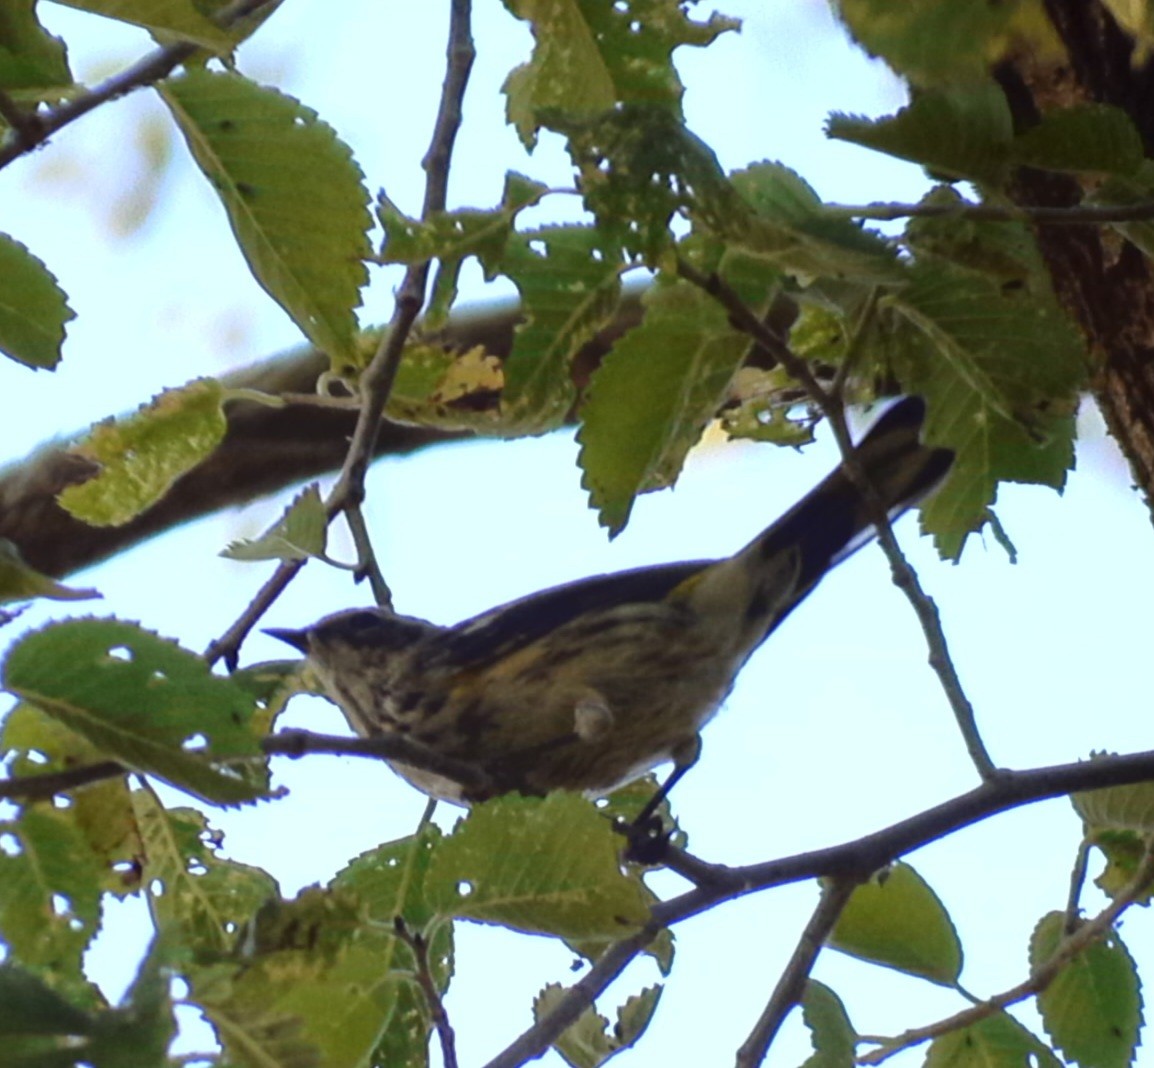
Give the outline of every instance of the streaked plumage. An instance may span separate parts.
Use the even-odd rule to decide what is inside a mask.
[[[325,689],[360,734],[398,732],[444,755],[482,767],[494,788],[481,795],[464,793],[456,783],[410,766],[394,765],[400,774],[429,795],[465,802],[509,791],[540,795],[559,788],[602,794],[667,760],[686,766],[696,757],[699,730],[717,710],[747,659],[835,564],[863,542],[872,527],[861,495],[839,467],[792,509],[730,558],[661,565],[589,578],[530,595],[449,628],[371,608],[341,611],[299,631],[269,631],[305,653]],[[950,467],[952,453],[919,443],[924,405],[911,397],[889,408],[857,447],[856,456],[889,513],[898,514],[935,487]]]

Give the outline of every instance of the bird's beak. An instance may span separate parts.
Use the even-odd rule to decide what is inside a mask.
[[[306,655],[309,651],[309,635],[307,630],[301,630],[270,628],[266,628],[263,632],[286,643]]]

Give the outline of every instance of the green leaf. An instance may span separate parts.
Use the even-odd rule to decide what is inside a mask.
[[[229,951],[238,942],[240,929],[266,900],[278,894],[277,882],[265,871],[220,856],[222,836],[210,827],[203,813],[187,808],[166,809],[152,789],[145,787],[132,791],[131,798],[143,845],[142,883],[148,888],[150,909],[158,930],[176,944],[183,944],[194,950],[199,958],[212,960]]]
[[[656,104],[679,115],[683,87],[672,62],[672,50],[682,45],[707,46],[722,32],[740,29],[740,22],[714,13],[705,24],[687,19],[681,0],[628,0],[624,4],[608,0],[504,0],[506,8],[516,17],[530,22],[536,46],[530,62],[515,69],[506,80],[507,117],[528,147],[534,145],[541,125],[550,125],[550,113],[559,111],[574,119],[587,119],[611,109],[619,103]]]
[[[1105,867],[1093,882],[1108,896],[1115,898],[1121,893],[1129,890],[1147,856],[1148,834],[1125,829],[1087,828],[1085,842],[1100,850],[1106,861]],[[1154,895],[1154,882],[1150,882],[1134,900],[1147,906]]]
[[[1041,122],[1016,138],[1012,149],[1016,164],[1061,171],[1133,174],[1143,163],[1143,147],[1141,138],[1128,115],[1119,108],[1104,104],[1088,103],[1053,111],[1043,116]]]
[[[151,31],[163,32],[175,38],[191,42],[220,54],[230,52],[234,44],[229,35],[204,15],[191,0],[56,0],[70,7],[143,27]]]
[[[1090,831],[1105,829],[1136,831],[1143,835],[1154,834],[1154,782],[1141,782],[1128,785],[1109,787],[1097,790],[1072,794],[1070,798],[1074,808]]]
[[[1032,229],[1022,222],[984,222],[962,214],[970,204],[951,186],[939,185],[919,201],[919,206],[954,209],[958,214],[910,219],[906,227],[905,243],[922,260],[928,258],[941,259],[982,274],[999,284],[1004,292],[1023,287],[1040,299],[1052,298],[1052,284]]]
[[[855,1054],[858,1036],[851,1023],[842,1001],[832,989],[810,978],[806,983],[802,1003],[803,1020],[810,1031],[814,1052],[804,1063],[802,1068],[853,1068],[856,1064]]]
[[[82,954],[97,930],[101,917],[99,869],[95,858],[70,811],[39,805],[26,808],[17,819],[0,823],[0,929],[14,959],[52,977],[55,988],[82,992],[86,986],[82,971]]]
[[[434,825],[426,825],[418,835],[383,844],[358,856],[333,878],[330,887],[335,890],[353,892],[363,902],[369,918],[390,924],[400,916],[410,928],[421,932],[436,918],[435,910],[425,897],[425,883],[429,867],[442,839],[441,831]]]
[[[890,0],[838,0],[840,15],[854,37],[871,55],[878,56],[917,85],[954,85],[978,80],[1013,47],[1036,55],[1056,44],[1055,35],[1042,10],[1034,5],[957,3],[952,0],[924,0],[911,4],[895,4]]]
[[[68,67],[66,48],[63,41],[43,29],[35,15],[36,0],[7,0],[0,8],[0,89],[7,91],[13,90],[54,88],[71,85],[73,80]],[[8,265],[0,261],[0,269],[7,279]]]
[[[935,1039],[930,1047],[923,1068],[1021,1068],[1027,1064],[1035,1068],[1062,1068],[1062,1064],[1050,1049],[1007,1013],[1001,1012],[986,1018],[972,1026],[949,1032]]]
[[[984,522],[1000,481],[1030,482],[1061,488],[1073,459],[1074,412],[1079,388],[1085,378],[1081,342],[1054,301],[1017,290],[1006,292],[991,279],[942,262],[914,267],[911,284],[880,299],[877,318],[889,365],[906,391],[927,397],[929,413],[925,433],[928,442],[948,445],[957,454],[947,482],[922,509],[923,527],[935,534],[940,552],[956,559],[967,536]]]
[[[255,798],[265,793],[264,772],[251,771],[244,776],[232,768],[210,762],[248,758],[250,770],[264,768],[257,736],[251,726],[254,704],[250,694],[227,679],[212,674],[202,658],[135,625],[111,619],[79,619],[56,623],[24,636],[11,650],[4,668],[4,686],[86,738],[106,755],[142,772],[153,774],[210,802],[226,803]]]
[[[413,425],[461,431],[467,429],[477,434],[492,435],[501,433],[501,417],[498,405],[504,381],[499,360],[478,347],[463,352],[456,352],[442,344],[417,342],[405,346],[395,381],[386,406],[386,415],[394,421]]]
[[[829,137],[850,142],[923,165],[932,171],[956,179],[965,178],[999,187],[1007,178],[1013,133],[1011,116],[1002,90],[992,82],[968,88],[918,91],[910,104],[892,116],[875,120],[835,113],[827,121],[826,132]]]
[[[624,265],[619,255],[607,248],[597,231],[586,226],[546,227],[515,236],[508,248],[502,268],[520,291],[522,320],[516,331],[512,350],[503,364],[502,431],[513,433],[539,433],[560,426],[576,395],[572,377],[572,361],[578,352],[612,317],[618,307],[621,293],[620,276]]]
[[[1144,160],[1138,170],[1132,175],[1112,175],[1087,198],[1087,203],[1104,206],[1115,206],[1149,202],[1154,196],[1154,160]],[[1154,258],[1154,221],[1140,220],[1132,222],[1123,222],[1106,224],[1130,241],[1149,258]]]
[[[15,601],[22,601],[40,597],[58,600],[79,600],[97,598],[101,596],[97,590],[89,588],[82,589],[68,587],[35,570],[24,561],[17,546],[7,539],[0,538],[0,604]]]
[[[311,558],[324,558],[327,542],[327,517],[318,484],[314,483],[302,490],[287,508],[281,518],[259,538],[235,540],[219,554],[226,558],[245,561],[276,559],[287,561]]]
[[[241,249],[258,283],[280,304],[311,342],[327,353],[337,369],[359,366],[363,362],[356,340],[356,309],[367,274],[364,262],[371,251],[366,234],[371,222],[361,173],[348,148],[314,112],[292,98],[234,74],[194,70],[158,86],[198,164],[220,196]]]
[[[446,992],[453,970],[453,926],[439,919],[426,896],[426,877],[442,836],[436,825],[426,825],[418,835],[382,845],[359,856],[332,880],[331,889],[354,893],[365,908],[369,920],[391,926],[400,918],[408,931],[425,939],[430,970],[440,993]],[[424,1064],[431,1022],[428,1003],[414,986],[398,988],[392,1016],[375,1053],[375,1064]],[[408,949],[392,941],[386,951],[397,968],[413,968]]]
[[[1036,999],[1046,1031],[1058,1049],[1085,1068],[1128,1068],[1135,1054],[1142,1022],[1142,1002],[1136,965],[1116,930],[1088,947],[1063,966],[1057,977]],[[1033,970],[1051,959],[1062,943],[1065,918],[1063,913],[1055,911],[1042,918],[1031,937],[1029,959]]]
[[[114,526],[124,524],[161,499],[177,478],[212,454],[228,427],[221,408],[223,390],[214,379],[200,379],[180,388],[166,391],[125,419],[103,421],[92,428],[88,438],[73,448],[75,453],[100,465],[100,474],[84,483],[66,487],[57,497],[59,504],[77,518],[93,526]]]
[[[153,944],[122,1006],[112,1010],[102,1007],[87,1013],[33,976],[8,963],[0,964],[0,1035],[4,1039],[0,1054],[4,1068],[72,1068],[75,1064],[93,1068],[164,1068],[168,1063],[166,1053],[175,1031],[165,957]]]
[[[654,267],[663,266],[674,242],[669,223],[678,213],[715,232],[728,235],[744,235],[755,222],[753,213],[725,175],[711,148],[688,130],[679,117],[660,107],[633,104],[620,107],[586,122],[565,124],[569,151],[580,176],[579,185],[586,208],[595,215],[601,234]]]
[[[579,461],[592,506],[598,509],[600,522],[615,536],[625,526],[637,494],[674,483],[687,454],[719,407],[731,379],[750,346],[749,338],[732,327],[723,308],[699,289],[683,282],[659,283],[644,294],[645,319],[624,337],[604,359],[592,380],[581,413]]]
[[[91,1016],[74,1005],[31,973],[6,960],[0,963],[0,1034],[10,1041],[13,1036],[28,1035],[46,1035],[75,1037],[90,1034],[94,1027]]]
[[[34,369],[54,369],[60,361],[66,323],[75,317],[64,292],[46,266],[23,245],[7,235],[0,234],[0,277],[5,281],[0,293],[0,350],[13,359]],[[0,49],[0,72],[4,54]],[[0,28],[5,17],[0,14]]]
[[[407,217],[382,193],[377,212],[386,233],[381,262],[413,264],[434,260],[439,261],[430,299],[422,324],[425,331],[436,331],[444,325],[457,294],[457,283],[461,267],[466,257],[475,256],[481,265],[486,279],[491,280],[499,270],[519,212],[539,202],[547,190],[545,186],[510,170],[507,174],[501,205],[493,210],[463,209],[451,212],[437,212],[424,221]]]
[[[902,274],[895,249],[881,237],[850,220],[826,214],[818,194],[796,172],[779,163],[761,161],[731,175],[733,187],[756,214],[751,218],[728,213],[720,220],[706,221],[733,247],[741,248],[751,255],[765,259],[791,274],[804,276],[823,275],[872,282],[900,280]]]
[[[122,896],[135,890],[139,884],[140,870],[137,860],[143,852],[128,789],[123,775],[92,783],[71,794],[69,808],[56,810],[57,814],[67,813],[85,842],[84,852],[91,852],[101,869],[100,888]],[[60,771],[99,762],[105,755],[83,737],[28,703],[21,702],[6,716],[0,740],[12,778]]]
[[[282,1065],[323,1065],[327,1068],[361,1068],[384,1037],[396,1029],[412,1034],[408,1016],[415,1008],[412,954],[393,930],[365,917],[363,903],[351,891],[311,888],[287,901],[275,899],[264,904],[240,940],[241,954],[230,974],[219,968],[194,975],[192,1000],[202,1008],[234,1063]]]
[[[645,988],[640,994],[633,995],[618,1009],[616,1025],[611,1032],[609,1021],[591,1008],[586,1009],[562,1034],[554,1044],[554,1048],[572,1068],[597,1068],[622,1051],[629,1048],[641,1037],[648,1025],[659,1001],[662,988],[658,985]],[[567,992],[560,984],[550,983],[534,999],[533,1011],[535,1020],[539,1022]]]
[[[569,939],[626,935],[646,921],[649,912],[642,881],[621,872],[618,857],[621,840],[589,801],[574,795],[555,793],[540,799],[510,795],[474,806],[435,853],[427,878],[429,902],[443,915],[501,925],[528,932],[550,934]]]
[[[955,985],[962,969],[962,950],[955,928],[939,898],[915,870],[907,864],[898,863],[857,888],[839,918],[829,942],[832,947],[853,956],[949,986]]]

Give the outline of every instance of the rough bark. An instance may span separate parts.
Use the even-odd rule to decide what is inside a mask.
[[[1060,299],[1086,337],[1092,375],[1092,390],[1130,465],[1135,483],[1154,503],[1154,274],[1150,260],[1108,228],[1058,226],[1040,228],[1039,241]],[[1066,51],[1064,61],[1043,63],[1028,55],[1016,58],[998,72],[1019,128],[1028,128],[1045,111],[1082,102],[1110,104],[1126,111],[1142,137],[1147,157],[1154,156],[1154,61],[1137,55],[1131,40],[1099,0],[1047,0],[1046,8]],[[1011,194],[1021,204],[1066,206],[1078,202],[1084,190],[1073,178],[1024,170],[1017,177]]]

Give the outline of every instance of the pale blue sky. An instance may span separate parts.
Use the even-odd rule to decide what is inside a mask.
[[[159,210],[130,238],[115,235],[116,199],[140,165],[131,141],[141,122],[164,123],[163,107],[140,93],[79,122],[39,153],[0,172],[0,228],[29,245],[58,275],[78,313],[56,375],[0,363],[0,456],[17,458],[41,440],[136,405],[164,387],[261,358],[301,342],[295,328],[249,277],[211,190],[187,163],[181,142],[159,189]],[[735,864],[829,844],[875,829],[975,784],[909,608],[890,585],[881,553],[871,548],[846,563],[755,659],[705,738],[703,760],[675,793],[675,805],[696,852]],[[996,761],[1028,766],[1148,746],[1148,605],[1154,602],[1149,518],[1092,414],[1079,468],[1064,498],[1034,487],[1004,490],[997,508],[1022,557],[1013,567],[999,547],[973,539],[961,567],[940,564],[908,518],[898,531],[942,609],[955,657]],[[447,623],[548,584],[643,563],[732,552],[813,484],[836,459],[828,440],[802,455],[746,445],[700,451],[675,490],[643,499],[627,532],[608,545],[580,491],[572,441],[562,435],[520,443],[456,446],[377,465],[370,479],[370,524],[401,610]],[[883,70],[846,46],[822,3],[743,2],[724,7],[748,24],[703,53],[681,50],[689,121],[729,166],[776,158],[797,169],[829,200],[913,199],[926,184],[917,170],[823,138],[820,125],[830,109],[879,115],[900,105],[902,90]],[[305,100],[351,144],[369,180],[408,210],[419,206],[422,156],[443,64],[444,5],[348,3],[330,25],[331,4],[290,0],[240,57],[241,69]],[[934,885],[959,924],[968,959],[962,982],[984,996],[1024,978],[1026,943],[1036,918],[1063,903],[1079,827],[1066,802],[1052,802],[1008,815],[908,858]],[[679,959],[652,1030],[628,1064],[725,1063],[753,1023],[816,898],[811,885],[751,897],[678,928]],[[216,815],[230,855],[269,867],[287,892],[328,877],[359,851],[412,830],[425,800],[379,765],[327,758],[276,765],[287,801]],[[263,580],[267,568],[219,560],[217,549],[270,523],[284,499],[195,523],[76,579],[106,594],[98,610],[141,621],[198,649],[227,625]],[[450,1011],[468,1063],[480,1063],[528,1025],[530,998],[548,981],[569,981],[571,955],[556,943],[461,925]],[[546,140],[530,160],[501,121],[500,81],[524,56],[530,36],[493,0],[476,3],[478,56],[451,194],[455,206],[495,203],[507,166],[561,184],[569,173],[557,145]],[[842,993],[860,1030],[881,1033],[927,1022],[959,1006],[947,992],[828,953],[814,973]],[[141,35],[44,3],[43,18],[69,37],[77,70],[136,56]],[[268,616],[270,624],[292,626],[368,597],[343,575],[313,565]],[[124,979],[125,946],[146,939],[134,905],[115,909],[96,959],[113,992]],[[343,727],[331,706],[300,700],[290,722],[326,731]],[[1123,934],[1146,968],[1154,964],[1148,914],[1130,916]],[[795,1020],[769,1062],[786,1067],[804,1060],[809,1042]],[[375,277],[364,321],[387,317],[394,276]],[[644,965],[626,974],[618,1001],[654,977]],[[245,660],[281,655],[263,638],[245,648]],[[474,300],[487,296],[474,272],[464,290]]]

